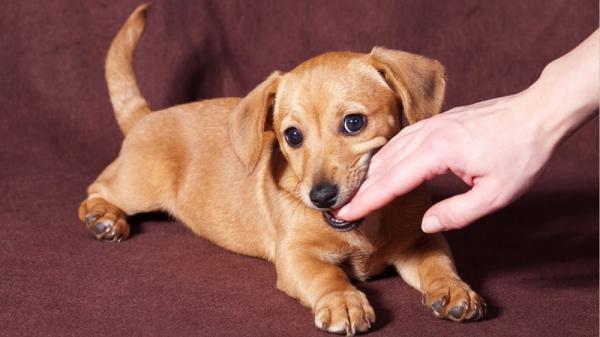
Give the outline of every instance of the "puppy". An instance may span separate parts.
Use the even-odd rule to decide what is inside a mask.
[[[132,66],[133,53],[144,28],[146,5],[142,5],[133,12],[113,41],[106,60],[106,76],[111,100],[119,126],[126,136],[119,155],[88,188],[88,195],[79,208],[79,217],[97,239],[118,242],[128,237],[130,231],[125,216],[162,209],[179,219],[198,235],[234,252],[265,259],[276,264],[278,288],[313,310],[315,325],[322,330],[350,335],[368,331],[375,319],[375,314],[365,295],[350,283],[349,276],[362,281],[392,265],[406,282],[424,295],[424,302],[437,317],[460,321],[481,319],[485,312],[485,302],[457,275],[448,246],[441,235],[426,235],[420,231],[420,219],[430,203],[427,193],[421,188],[396,200],[392,204],[360,221],[348,222],[335,218],[333,211],[349,201],[365,177],[371,155],[401,129],[402,112],[411,124],[440,111],[444,95],[445,81],[444,68],[437,61],[400,51],[376,48],[369,54],[334,52],[312,58],[287,73],[275,72],[243,98],[221,98],[181,105],[152,113],[138,89]]]

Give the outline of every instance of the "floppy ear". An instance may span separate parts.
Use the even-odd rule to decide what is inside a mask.
[[[385,80],[401,101],[407,120],[411,124],[439,113],[444,99],[446,78],[444,68],[440,62],[421,56],[401,51],[391,50],[376,46],[370,53],[371,64],[384,76]]]
[[[263,138],[266,121],[271,110],[281,75],[281,72],[274,72],[264,81],[249,93],[246,97],[241,100],[230,115],[228,123],[229,131],[229,136],[234,152],[246,168],[248,172],[252,172],[258,161],[262,150]]]

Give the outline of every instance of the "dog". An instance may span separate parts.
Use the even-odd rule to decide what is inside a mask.
[[[220,98],[180,105],[153,112],[139,91],[132,66],[134,52],[145,27],[146,4],[135,9],[112,42],[106,60],[105,71],[110,97],[120,129],[126,135],[119,155],[87,189],[87,198],[80,204],[79,217],[96,239],[117,242],[128,238],[130,230],[126,217],[138,213],[160,210],[168,212],[188,226],[195,234],[236,253],[262,258],[274,263],[277,273],[277,288],[313,310],[315,325],[322,330],[350,335],[367,332],[375,321],[375,314],[365,295],[352,284],[349,277],[363,281],[392,265],[407,283],[423,294],[423,302],[438,317],[460,322],[481,319],[486,311],[485,302],[457,274],[449,248],[441,234],[428,235],[420,231],[420,219],[430,204],[428,192],[421,187],[359,221],[346,222],[335,217],[335,211],[348,202],[364,180],[371,156],[402,128],[404,115],[409,124],[439,113],[445,94],[445,70],[438,61],[405,52],[376,47],[369,53],[331,52],[310,59],[288,72],[274,72],[243,98]]]

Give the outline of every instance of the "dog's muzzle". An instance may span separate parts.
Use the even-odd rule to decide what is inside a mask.
[[[324,217],[328,224],[336,230],[342,232],[349,231],[356,228],[361,224],[364,219],[365,218],[353,221],[345,221],[337,218],[329,211],[323,211]]]
[[[366,171],[367,164],[370,160],[375,150],[383,146],[388,140],[384,137],[377,137],[362,143],[353,145],[352,151],[357,154],[364,154],[360,159],[365,163],[361,166],[364,166]],[[347,221],[336,218],[330,210],[322,212],[327,223],[336,230],[343,232],[352,230],[360,226],[364,218],[353,221]],[[317,207],[321,207],[317,202],[316,204],[311,192],[311,200]],[[336,197],[338,191],[336,187],[335,192]],[[316,192],[314,196],[317,196]]]

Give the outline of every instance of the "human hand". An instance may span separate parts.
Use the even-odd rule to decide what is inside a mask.
[[[405,128],[378,152],[372,159],[366,179],[352,201],[338,212],[337,216],[349,220],[359,218],[386,204],[395,198],[408,192],[434,176],[452,172],[473,188],[469,192],[438,202],[424,214],[423,231],[428,232],[460,228],[493,211],[506,205],[523,193],[535,180],[552,152],[553,146],[537,132],[535,123],[523,117],[523,112],[536,108],[536,103],[525,93],[494,99],[469,106],[457,108]]]
[[[572,51],[548,65],[538,80],[529,88],[515,95],[498,98],[464,107],[457,108],[405,128],[389,142],[372,158],[367,177],[351,201],[337,212],[336,217],[346,220],[356,220],[385,205],[395,198],[408,192],[434,176],[452,172],[472,187],[468,192],[442,200],[426,211],[422,224],[423,232],[435,232],[464,227],[481,217],[505,206],[522,194],[538,177],[557,144],[593,116],[598,107],[598,93],[600,89],[598,57],[599,30],[597,30]]]

